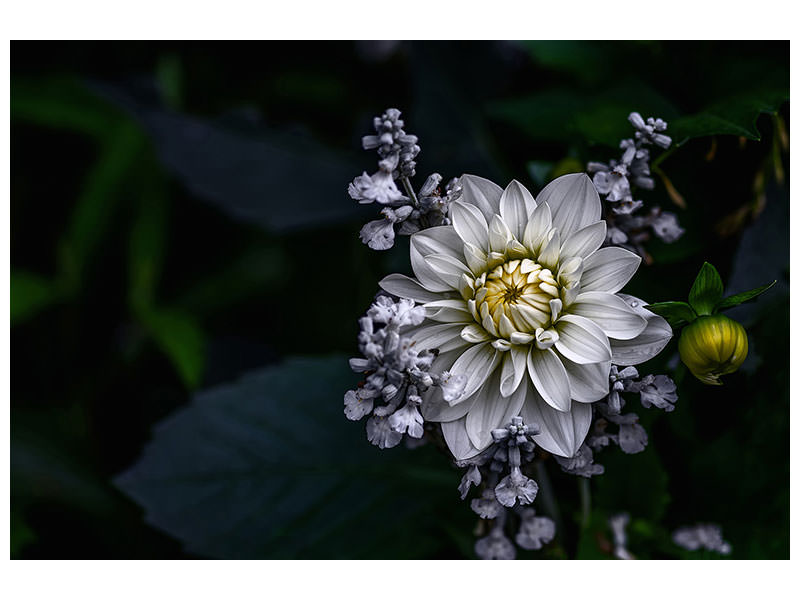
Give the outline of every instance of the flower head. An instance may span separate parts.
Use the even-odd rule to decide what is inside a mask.
[[[468,175],[461,177],[461,198],[450,205],[451,225],[432,227],[411,237],[411,261],[416,279],[392,274],[380,283],[385,291],[423,304],[426,318],[409,333],[418,349],[440,349],[431,369],[466,377],[465,392],[454,400],[443,397],[440,387],[422,396],[422,414],[426,420],[441,422],[445,440],[457,460],[472,458],[492,444],[492,432],[520,414],[525,422],[540,425],[534,442],[555,455],[572,457],[585,439],[592,416],[591,403],[608,395],[610,365],[635,365],[659,353],[672,334],[665,320],[643,309],[643,301],[617,293],[635,273],[641,258],[622,248],[600,248],[607,235],[597,191],[585,174],[564,175],[547,185],[536,200],[523,185],[513,180],[504,190],[488,180]]]

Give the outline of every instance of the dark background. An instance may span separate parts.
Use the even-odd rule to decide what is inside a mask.
[[[777,279],[779,284],[755,303],[730,312],[749,328],[750,357],[719,389],[703,386],[677,366],[675,341],[640,373],[670,373],[680,385],[676,412],[636,409],[651,436],[647,452],[630,457],[613,448],[598,456],[607,473],[592,480],[592,518],[581,523],[577,483],[550,465],[562,523],[558,538],[540,557],[608,557],[607,515],[624,509],[632,514],[630,551],[641,557],[711,557],[678,550],[668,542],[670,530],[700,521],[719,523],[737,558],[788,558],[789,489],[788,470],[788,42],[168,43],[13,42],[11,63],[11,343],[12,347],[11,552],[14,558],[343,557],[472,557],[474,515],[456,495],[459,476],[435,450],[396,451],[401,463],[426,465],[431,478],[418,477],[404,487],[417,508],[407,520],[383,498],[368,510],[388,537],[343,543],[367,518],[332,523],[325,539],[303,534],[313,515],[286,522],[274,495],[266,494],[243,530],[206,532],[221,513],[234,514],[253,490],[211,501],[163,488],[163,496],[142,492],[144,511],[111,482],[137,461],[157,422],[189,403],[195,391],[237,380],[246,371],[285,367],[288,356],[341,354],[341,372],[317,383],[333,409],[299,416],[344,436],[366,456],[381,452],[365,442],[362,424],[347,423],[340,413],[342,393],[356,383],[343,357],[356,354],[356,320],[368,306],[383,274],[409,271],[406,239],[385,254],[371,251],[358,240],[359,227],[378,212],[350,201],[345,188],[355,175],[375,170],[375,155],[360,150],[360,136],[371,132],[371,117],[391,106],[403,110],[407,131],[420,137],[417,186],[434,170],[448,179],[469,171],[505,184],[514,177],[536,192],[555,175],[618,156],[617,141],[633,133],[625,118],[632,110],[666,119],[679,146],[662,162],[655,190],[636,197],[677,213],[686,233],[676,244],[648,243],[651,265],[642,267],[626,291],[652,301],[683,300],[704,259],[717,266],[730,294]],[[291,414],[304,390],[291,387],[273,401],[285,408],[262,434],[276,438],[297,425]],[[181,471],[181,450],[206,443],[190,429],[156,460],[167,474]],[[320,500],[337,515],[336,501],[352,507],[348,493],[330,493]],[[178,514],[193,515],[185,527],[174,525]],[[321,437],[313,452],[327,454]],[[298,379],[315,380],[313,368]]]

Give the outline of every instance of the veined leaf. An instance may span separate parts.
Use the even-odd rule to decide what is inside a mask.
[[[699,315],[710,315],[721,298],[723,291],[723,284],[720,276],[715,267],[709,263],[705,262],[702,267],[695,280],[689,293],[689,303],[694,310]]]
[[[424,448],[411,457],[401,448],[382,451],[366,442],[363,423],[348,422],[342,412],[342,395],[354,383],[344,355],[318,358],[295,358],[247,375],[238,381],[196,394],[191,404],[159,423],[139,462],[116,479],[116,484],[145,508],[147,522],[181,540],[189,552],[217,558],[373,558],[385,555],[395,539],[413,531],[414,544],[409,550],[410,556],[424,556],[441,540],[429,539],[416,513],[430,509],[438,494],[447,494],[448,506],[458,499],[454,488],[459,477],[437,456],[441,468],[426,467]]]

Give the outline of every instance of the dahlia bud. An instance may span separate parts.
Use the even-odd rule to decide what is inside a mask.
[[[746,331],[739,323],[721,314],[700,317],[684,328],[678,344],[681,359],[693,374],[704,383],[711,385],[722,385],[718,378],[722,375],[734,372],[739,368],[747,356],[748,344]]]

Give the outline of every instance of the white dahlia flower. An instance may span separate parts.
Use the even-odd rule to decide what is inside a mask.
[[[392,294],[424,304],[426,319],[409,331],[420,350],[438,348],[440,352],[431,369],[468,377],[465,392],[457,399],[445,400],[440,389],[434,387],[422,401],[422,414],[427,421],[441,422],[444,437],[456,460],[465,460],[478,454],[492,443],[492,430],[503,426],[518,415],[542,430],[533,440],[545,450],[563,457],[572,457],[584,441],[592,418],[591,403],[608,395],[610,365],[636,365],[658,354],[672,335],[666,321],[643,308],[644,301],[617,293],[631,279],[641,261],[637,255],[617,247],[600,248],[606,234],[599,197],[590,179],[582,173],[562,176],[545,187],[536,200],[524,186],[513,180],[505,190],[485,179],[469,175],[462,176],[463,196],[450,207],[452,225],[429,228],[411,236],[411,262],[416,278],[395,274],[382,279],[380,287]]]

